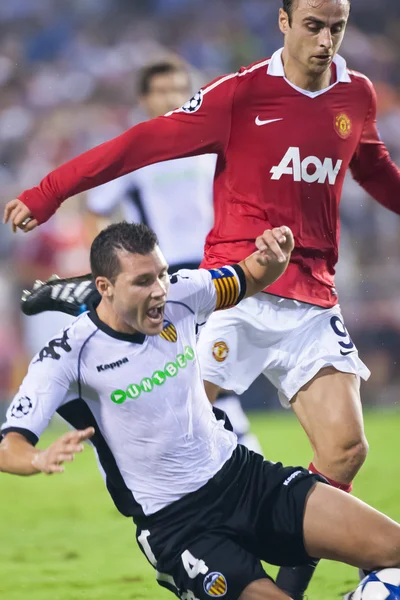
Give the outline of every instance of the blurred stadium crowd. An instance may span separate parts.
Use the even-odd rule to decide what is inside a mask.
[[[282,44],[277,22],[278,0],[119,0],[15,0],[0,4],[0,206],[26,188],[36,184],[50,170],[75,155],[117,134],[143,118],[135,100],[135,71],[150,60],[164,57],[166,52],[179,55],[193,66],[194,89],[216,76],[269,55]],[[363,358],[373,373],[363,395],[366,402],[379,405],[397,403],[400,390],[400,268],[400,219],[373,202],[349,177],[344,190],[342,206],[342,249],[337,284],[346,321]],[[53,271],[65,276],[88,271],[87,249],[93,233],[85,217],[85,205],[83,196],[67,203],[49,223],[28,235],[13,235],[3,226],[0,237],[0,401],[10,399],[41,336],[19,312],[19,299],[22,288],[31,286],[35,278],[46,279]],[[380,134],[400,166],[400,72],[398,68],[400,53],[400,3],[392,0],[352,0],[352,17],[341,52],[351,68],[362,71],[374,81],[378,92]],[[59,326],[56,318],[47,315],[46,326],[50,336]],[[266,401],[262,385],[256,393]]]

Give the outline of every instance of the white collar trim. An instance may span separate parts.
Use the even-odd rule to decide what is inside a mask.
[[[267,72],[269,75],[277,77],[283,77],[288,84],[299,92],[312,98],[322,95],[334,87],[338,83],[351,83],[351,79],[347,69],[346,60],[339,55],[334,56],[333,62],[336,66],[337,72],[337,81],[325,89],[314,92],[302,89],[290,82],[285,75],[282,57],[283,47],[274,53],[271,57]]]

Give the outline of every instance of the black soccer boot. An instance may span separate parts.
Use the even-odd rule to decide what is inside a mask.
[[[21,299],[21,308],[23,313],[29,316],[41,313],[45,311],[59,311],[73,316],[77,316],[86,310],[90,304],[95,303],[100,297],[93,280],[91,274],[69,278],[60,278],[55,274],[45,282],[38,280],[35,283],[31,291],[24,289]]]

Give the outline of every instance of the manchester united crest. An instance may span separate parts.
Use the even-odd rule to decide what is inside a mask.
[[[351,135],[352,131],[352,124],[351,120],[346,113],[339,113],[335,118],[335,129],[339,136],[343,139],[347,139]]]
[[[214,359],[218,362],[224,362],[226,359],[229,353],[229,348],[225,342],[223,341],[218,341],[213,345],[212,352]]]

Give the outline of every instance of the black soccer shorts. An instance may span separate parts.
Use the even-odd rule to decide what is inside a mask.
[[[212,598],[223,598],[227,600],[237,600],[246,587],[253,581],[268,577],[261,564],[262,560],[275,565],[297,566],[311,562],[303,544],[303,514],[308,494],[318,480],[325,482],[323,478],[300,467],[283,467],[281,463],[273,463],[239,445],[224,467],[205,486],[138,523],[137,538],[143,552],[156,569],[158,583],[173,592],[183,600],[208,600]]]

